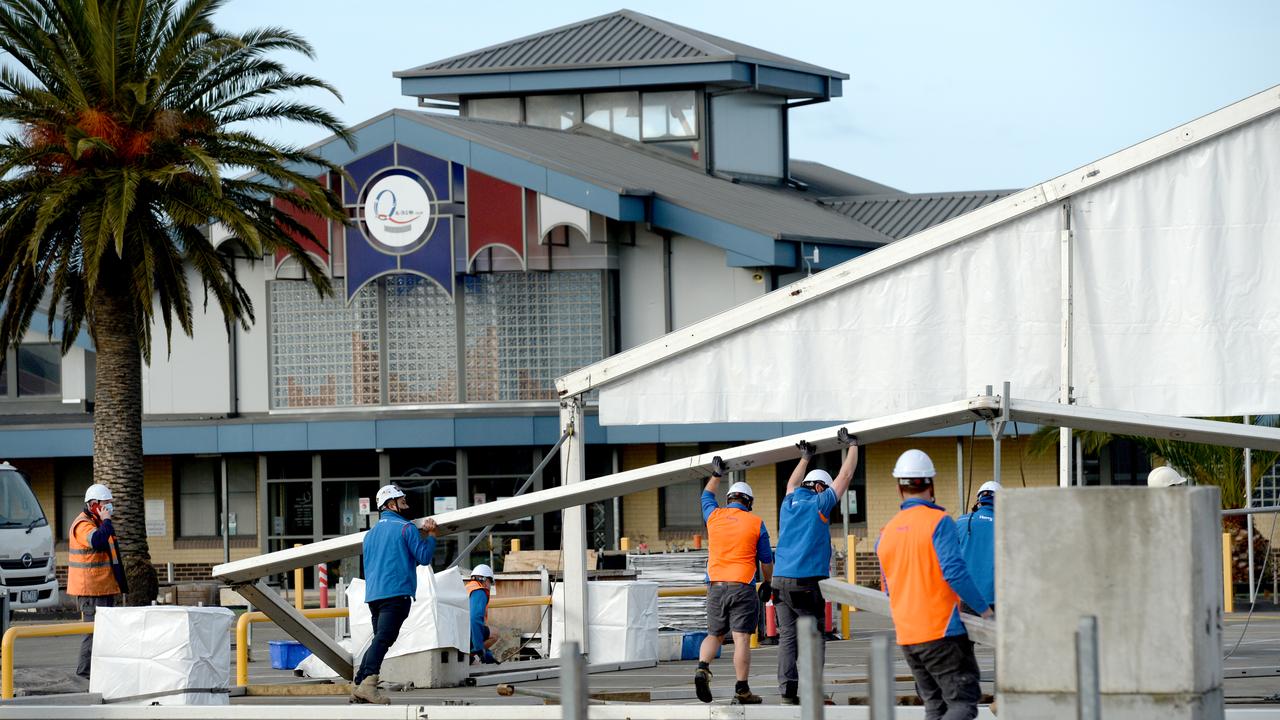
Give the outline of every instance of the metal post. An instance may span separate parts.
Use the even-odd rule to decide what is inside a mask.
[[[1085,486],[1083,466],[1083,447],[1082,440],[1077,437],[1074,442],[1075,462],[1075,472],[1076,478],[1074,483],[1078,486]]]
[[[1010,382],[1003,382],[1000,416],[986,421],[993,441],[993,461],[992,480],[998,483],[1001,482],[1001,467],[1002,463],[1001,446],[1001,439],[1005,426],[1009,419],[1010,391]],[[991,386],[987,386],[987,395],[991,394]]]
[[[336,592],[335,607],[340,608],[346,607],[346,586],[345,579],[338,582],[335,588]],[[346,637],[347,633],[347,617],[335,617],[335,638],[340,640]]]
[[[797,626],[799,650],[798,657],[799,685],[799,696],[802,720],[820,720],[823,716],[823,695],[821,650],[819,632],[815,618],[806,615],[799,618]]]
[[[588,599],[586,557],[587,546],[585,505],[575,505],[562,510],[562,528],[565,641],[576,642],[584,654],[589,655],[588,632]],[[570,487],[585,481],[585,421],[583,397],[572,397],[561,400],[561,431],[569,436],[560,454],[562,487]]]
[[[567,720],[587,720],[588,693],[585,660],[576,641],[566,641],[561,648],[561,664],[560,680],[562,719]]]
[[[893,664],[892,647],[888,637],[884,635],[877,635],[871,638],[869,670],[870,676],[869,692],[870,698],[870,720],[892,720],[895,714],[896,697],[895,686],[895,676]]]
[[[545,611],[541,613],[540,642],[540,652],[542,658],[549,658],[551,647],[551,612]],[[543,596],[550,596],[552,592],[550,574],[545,565],[539,565],[539,593]]]
[[[1101,720],[1100,703],[1099,647],[1098,643],[1097,620],[1095,616],[1082,616],[1079,622],[1076,639],[1077,661],[1077,688],[1078,720]]]
[[[1072,389],[1073,279],[1073,234],[1071,226],[1071,202],[1064,202],[1061,209],[1060,260],[1060,381],[1059,403],[1072,404]],[[1070,487],[1072,476],[1072,429],[1062,426],[1059,433],[1059,486]]]
[[[620,496],[615,496],[612,502],[613,524],[613,543],[612,547],[616,550],[621,549],[621,535],[622,531],[621,520],[621,505],[622,501]],[[612,460],[612,473],[617,475],[621,470],[620,453],[617,447],[614,447],[611,452]]]
[[[1255,562],[1253,536],[1254,530],[1253,515],[1249,513],[1246,517],[1247,545],[1247,559],[1249,579],[1249,596],[1251,604],[1256,601],[1257,591],[1257,583],[1255,577]],[[1244,448],[1245,508],[1252,507],[1252,460],[1250,448]],[[1245,425],[1250,424],[1250,415],[1243,415],[1243,421]]]
[[[965,512],[964,508],[965,502],[965,489],[963,441],[963,437],[957,436],[956,441],[956,468],[958,497],[957,508],[960,508],[961,513]]]
[[[8,631],[10,623],[10,603],[9,594],[6,587],[0,590],[0,636],[3,636]]]
[[[229,536],[230,532],[229,487],[228,465],[225,455],[221,457],[221,529],[223,549],[223,563],[230,563],[230,551]]]

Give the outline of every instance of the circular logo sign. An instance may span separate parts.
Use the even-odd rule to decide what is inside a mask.
[[[385,175],[368,187],[365,194],[362,217],[368,238],[392,251],[403,251],[414,245],[425,236],[431,227],[434,219],[431,197],[426,187],[413,176],[399,172]]]
[[[33,556],[29,553],[24,553],[21,557],[21,561],[25,569],[32,567],[34,561]]]

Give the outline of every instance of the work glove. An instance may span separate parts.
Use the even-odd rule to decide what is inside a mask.
[[[856,436],[850,434],[846,428],[842,427],[837,431],[837,442],[841,445],[846,445],[855,447],[859,445]]]
[[[763,605],[771,600],[773,597],[774,592],[770,581],[763,581],[758,587],[758,594],[760,602]]]
[[[816,454],[816,446],[806,441],[802,440],[795,445],[801,452],[801,458],[806,461],[811,461]]]
[[[714,456],[711,464],[712,476],[718,478],[723,477],[728,472],[727,465],[720,456]]]

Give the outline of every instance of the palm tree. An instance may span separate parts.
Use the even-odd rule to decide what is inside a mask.
[[[313,55],[308,42],[280,27],[233,33],[216,28],[212,17],[224,0],[0,0],[0,48],[7,56],[0,70],[0,119],[10,130],[0,141],[0,348],[20,342],[38,308],[46,308],[52,338],[55,314],[62,322],[61,341],[64,353],[84,328],[96,349],[93,464],[95,481],[109,485],[115,497],[117,528],[133,605],[154,599],[157,585],[143,526],[143,481],[141,364],[150,360],[152,322],[158,313],[169,341],[174,325],[190,336],[193,307],[188,277],[198,278],[205,297],[220,306],[228,330],[253,323],[254,307],[235,276],[233,259],[213,248],[207,232],[211,222],[225,225],[251,258],[284,250],[297,259],[320,294],[331,292],[323,269],[303,251],[298,238],[314,240],[311,233],[272,202],[286,199],[301,210],[334,220],[343,218],[340,200],[315,175],[339,169],[305,150],[265,140],[252,130],[260,121],[293,121],[320,127],[351,142],[335,115],[286,96],[297,89],[337,92],[319,78],[290,72],[270,55],[283,50]],[[224,174],[233,169],[246,174],[234,179]]]

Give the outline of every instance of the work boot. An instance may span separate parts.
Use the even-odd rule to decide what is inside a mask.
[[[711,671],[707,668],[698,668],[695,673],[694,680],[696,693],[699,700],[705,703],[710,703],[713,699],[710,687],[710,683],[712,676]]]
[[[782,705],[798,706],[800,703],[798,696],[792,695],[781,695],[780,700]]]
[[[730,704],[745,705],[762,704],[762,698],[752,692],[748,689],[736,690],[736,692]]]
[[[379,679],[379,675],[370,675],[363,679],[361,683],[353,686],[351,692],[352,698],[359,702],[374,704],[390,704],[390,699],[378,689]]]

